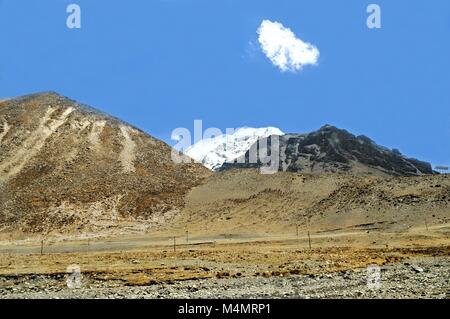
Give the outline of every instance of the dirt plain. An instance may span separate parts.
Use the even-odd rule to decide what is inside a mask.
[[[194,233],[189,237],[177,236],[174,245],[173,238],[162,232],[159,236],[140,236],[69,241],[44,242],[41,253],[41,242],[4,242],[0,249],[0,297],[5,298],[224,298],[242,297],[261,298],[448,298],[450,289],[450,242],[449,238],[450,224],[411,228],[403,233],[355,231],[349,232],[337,231],[307,234],[302,232],[282,235],[260,237],[216,236],[205,237]],[[378,265],[383,275],[381,289],[374,290],[367,287],[366,268],[372,265]],[[68,288],[67,281],[70,275],[68,265],[78,265],[81,271],[81,287],[74,289]]]

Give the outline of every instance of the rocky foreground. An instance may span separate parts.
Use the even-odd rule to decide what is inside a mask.
[[[35,275],[15,277],[11,276],[0,276],[0,298],[160,298],[335,298],[450,298],[450,256],[438,257],[414,258],[398,263],[381,267],[381,285],[377,288],[369,288],[367,284],[367,272],[366,268],[316,275],[292,275],[285,277],[257,277],[177,281],[161,283],[145,286],[111,286],[106,282],[99,282],[84,276],[82,280],[82,288],[68,289],[65,275],[55,275],[51,276]]]

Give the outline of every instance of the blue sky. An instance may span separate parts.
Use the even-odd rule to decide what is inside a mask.
[[[355,0],[275,1],[253,0],[115,0],[0,0],[0,36],[2,43],[0,54],[0,96],[9,97],[42,91],[53,90],[117,116],[169,143],[171,131],[179,126],[193,129],[193,120],[202,119],[204,127],[233,128],[244,126],[276,126],[287,132],[305,132],[314,130],[327,123],[370,137],[380,144],[397,148],[407,155],[430,161],[435,165],[450,164],[450,0],[377,0],[367,1]],[[321,51],[317,66],[307,66],[300,72],[281,72],[260,50],[256,31],[264,19],[281,22],[304,41],[314,44]],[[371,30],[366,27],[366,6],[371,3],[378,3],[382,10],[382,29]],[[82,28],[78,30],[66,28],[66,6],[76,2],[81,8]]]

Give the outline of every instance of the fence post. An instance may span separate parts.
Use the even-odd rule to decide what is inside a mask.
[[[308,231],[308,237],[309,245],[309,249],[311,249],[311,244],[310,231]]]

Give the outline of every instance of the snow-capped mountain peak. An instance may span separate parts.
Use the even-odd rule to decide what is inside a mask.
[[[223,134],[219,136],[199,141],[187,149],[186,149],[185,154],[197,161],[201,163],[209,169],[214,170],[222,166],[223,163],[231,161],[244,155],[258,139],[267,137],[273,135],[285,135],[280,129],[273,127],[257,128],[243,127],[238,129],[233,134]]]

